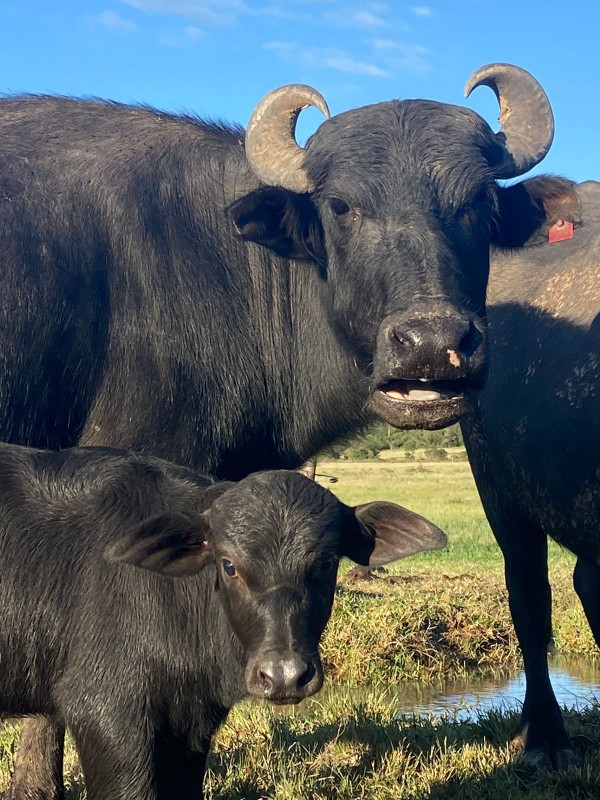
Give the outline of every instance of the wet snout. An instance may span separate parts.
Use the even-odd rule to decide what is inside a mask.
[[[449,306],[415,309],[405,314],[391,314],[383,322],[379,331],[374,361],[372,407],[379,416],[397,427],[439,428],[455,422],[471,408],[464,392],[469,388],[477,388],[483,384],[486,358],[484,322],[474,314],[459,312]]]
[[[381,326],[377,355],[380,362],[376,365],[382,374],[381,378],[397,378],[425,381],[469,379],[481,371],[484,360],[484,334],[483,323],[474,316],[464,316],[424,312],[406,317],[391,314]]]
[[[279,653],[273,652],[258,657],[250,663],[247,673],[247,689],[253,695],[278,704],[297,703],[319,691],[323,682],[323,673],[321,661],[318,655],[309,657],[295,653]]]

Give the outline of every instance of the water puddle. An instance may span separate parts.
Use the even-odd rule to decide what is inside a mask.
[[[348,699],[355,705],[369,699],[373,692],[391,707],[396,707],[398,717],[417,717],[431,720],[448,719],[459,721],[476,721],[479,716],[493,710],[503,712],[520,711],[525,695],[525,675],[523,671],[515,674],[485,678],[470,676],[463,679],[434,684],[407,683],[388,687],[367,685],[360,687],[336,686],[327,681],[324,689],[313,699],[308,700],[298,706],[274,707],[275,716],[312,714],[313,704],[325,706],[341,696]],[[550,659],[550,677],[559,706],[580,711],[600,702],[600,660],[569,659],[555,656]]]
[[[505,711],[520,710],[525,694],[525,676],[522,672],[514,676],[483,679],[467,679],[459,681],[450,681],[441,686],[397,686],[393,692],[400,716],[437,717],[451,717],[458,720],[474,720],[481,714],[491,710]],[[569,660],[556,657],[551,660],[550,675],[553,687],[560,705],[581,710],[600,700],[600,663],[578,660]]]

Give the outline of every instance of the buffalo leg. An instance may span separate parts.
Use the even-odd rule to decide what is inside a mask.
[[[10,788],[7,794],[7,800],[61,800],[64,796],[63,771],[63,757],[65,728],[45,717],[33,717],[25,719],[15,759],[15,764]]]
[[[505,558],[505,572],[512,618],[523,655],[526,677],[526,693],[522,713],[519,734],[524,749],[523,759],[532,766],[545,766],[564,767],[575,760],[564,725],[561,711],[550,682],[547,654],[551,638],[551,591],[548,579],[547,538],[543,531],[521,519],[513,518],[510,523],[500,523],[491,516],[490,521]]]
[[[579,597],[595,640],[600,648],[600,567],[579,557],[576,563],[573,577],[574,587]]]

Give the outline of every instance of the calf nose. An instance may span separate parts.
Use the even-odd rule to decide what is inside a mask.
[[[427,313],[423,313],[404,318],[394,315],[384,321],[380,335],[381,350],[387,368],[391,373],[407,379],[421,378],[431,380],[466,378],[480,370],[484,361],[484,333],[483,323],[475,317]]]
[[[306,694],[307,688],[316,673],[316,666],[312,663],[308,663],[298,656],[294,655],[286,658],[275,658],[261,663],[258,672],[259,680],[266,699],[303,698]]]

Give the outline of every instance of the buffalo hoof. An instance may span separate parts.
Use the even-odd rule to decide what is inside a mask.
[[[346,580],[350,582],[366,581],[370,581],[374,580],[375,576],[373,572],[369,568],[363,567],[355,567],[348,572],[345,576]]]
[[[351,582],[364,581],[371,581],[380,576],[387,573],[387,571],[384,567],[380,567],[372,569],[368,567],[358,566],[349,571],[345,576],[346,579]]]
[[[544,748],[534,748],[536,749],[526,750],[519,755],[518,762],[531,771],[544,771],[563,770],[572,767],[576,767],[581,765],[581,759],[575,751],[569,748],[560,749],[551,754]]]

